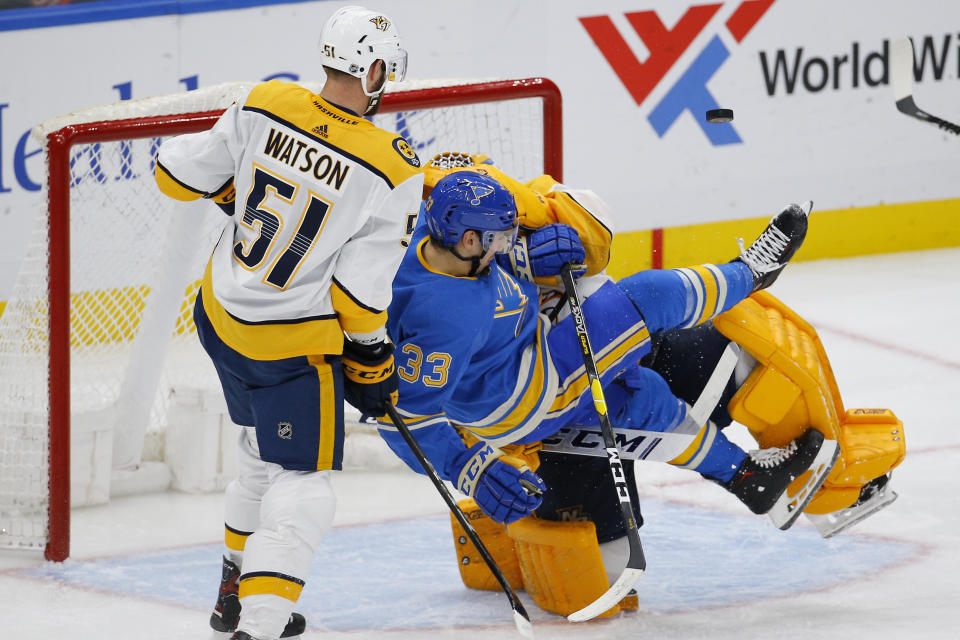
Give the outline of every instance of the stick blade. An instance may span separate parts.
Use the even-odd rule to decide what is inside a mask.
[[[607,591],[594,601],[585,607],[567,616],[568,620],[572,622],[583,622],[595,618],[621,601],[634,587],[645,570],[626,567],[618,579]]]
[[[514,621],[520,635],[530,640],[534,640],[534,634],[531,621],[519,611],[515,609],[514,612]]]
[[[906,37],[895,39],[891,45],[891,82],[894,92],[895,100],[899,101],[912,95],[913,91],[914,51],[912,40]]]

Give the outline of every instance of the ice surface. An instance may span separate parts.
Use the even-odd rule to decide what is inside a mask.
[[[960,431],[951,402],[960,390],[960,249],[792,264],[771,291],[818,327],[848,407],[891,407],[904,422],[909,453],[891,483],[901,498],[885,511],[826,541],[802,518],[789,532],[779,532],[765,519],[751,515],[722,489],[688,472],[657,463],[637,465],[644,522],[641,532],[649,567],[640,584],[641,611],[606,620],[575,624],[542,612],[521,592],[539,638],[676,638],[680,639],[819,638],[957,638],[956,615],[960,608],[960,498],[953,485],[960,465]],[[6,638],[71,638],[96,640],[210,638],[207,622],[219,576],[222,496],[169,493],[116,499],[110,505],[73,510],[72,559],[60,565],[45,562],[35,553],[0,552],[0,622]],[[298,607],[308,618],[305,640],[324,638],[519,638],[503,593],[467,591],[459,582],[444,504],[428,480],[402,470],[375,472],[345,472],[336,476],[339,505],[335,527],[326,538]],[[734,427],[733,439],[750,447],[749,435]]]

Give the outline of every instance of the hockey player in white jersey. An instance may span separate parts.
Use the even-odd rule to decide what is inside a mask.
[[[397,380],[392,351],[385,330],[392,282],[418,213],[423,181],[417,156],[401,136],[376,128],[362,116],[376,111],[386,82],[403,80],[408,59],[392,19],[380,13],[353,6],[336,11],[321,30],[320,51],[327,80],[318,95],[293,84],[272,81],[255,86],[244,99],[229,107],[210,131],[176,137],[161,144],[155,176],[162,191],[177,200],[213,199],[230,217],[204,274],[194,313],[200,339],[218,371],[232,421],[242,426],[239,444],[239,477],[226,489],[225,530],[226,552],[219,596],[210,623],[224,638],[261,640],[300,635],[305,618],[293,612],[322,536],[331,526],[336,501],[330,482],[331,471],[341,469],[344,398],[364,413],[380,413],[396,394]]]

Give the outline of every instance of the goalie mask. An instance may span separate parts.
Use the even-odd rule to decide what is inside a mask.
[[[398,82],[405,78],[407,65],[407,52],[400,45],[399,35],[393,20],[383,14],[357,6],[348,6],[340,9],[331,16],[321,31],[320,44],[323,65],[346,73],[360,79],[363,91],[370,99],[365,113],[373,113],[378,106],[387,81]],[[367,85],[367,75],[371,67],[378,60],[382,60],[385,66],[385,80],[380,86],[372,90]]]
[[[472,262],[471,276],[476,273],[483,258],[493,254],[509,252],[515,244],[518,227],[517,207],[513,194],[498,182],[488,176],[470,171],[463,171],[450,174],[437,182],[423,206],[426,222],[430,235],[453,253],[459,259]],[[457,253],[456,246],[467,230],[473,230],[479,235],[483,252],[482,256],[465,257]]]

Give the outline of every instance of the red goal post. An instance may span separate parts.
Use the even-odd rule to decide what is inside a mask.
[[[43,549],[47,560],[62,561],[69,556],[71,491],[71,418],[80,411],[77,388],[106,373],[119,357],[111,351],[108,365],[98,360],[82,372],[75,368],[82,354],[108,352],[105,343],[145,344],[155,339],[137,336],[150,308],[150,295],[160,287],[151,281],[108,282],[127,269],[124,264],[105,267],[106,280],[76,286],[78,280],[91,280],[91,259],[77,253],[113,254],[130,242],[107,239],[107,232],[94,232],[94,240],[75,238],[100,219],[118,213],[117,219],[157,217],[155,205],[141,204],[142,195],[108,197],[94,206],[88,222],[78,223],[77,191],[84,188],[105,193],[124,181],[152,186],[151,172],[134,163],[133,141],[149,142],[146,150],[153,151],[161,138],[210,128],[232,100],[220,98],[217,107],[180,113],[142,114],[129,118],[121,107],[117,120],[105,106],[56,119],[37,129],[45,135],[47,176],[46,217],[34,239],[39,248],[27,256],[42,254],[42,265],[22,267],[15,290],[0,321],[0,367],[10,370],[24,388],[10,394],[24,399],[45,382],[41,407],[0,406],[0,538],[0,547]],[[413,143],[423,163],[439,151],[484,152],[508,173],[526,181],[544,172],[562,180],[562,100],[558,87],[545,78],[475,82],[428,81],[425,87],[403,87],[386,95],[375,123],[405,135],[417,128]],[[196,292],[174,292],[181,308],[176,333],[185,333],[182,322],[191,323],[182,312]],[[123,404],[118,396],[131,386],[125,379],[110,383],[109,400],[94,403]],[[107,143],[115,143],[117,175],[106,176],[104,156]],[[158,391],[150,390],[142,414],[156,421]],[[98,421],[103,415],[117,416],[112,404],[108,412],[98,405],[90,412]],[[121,300],[102,304],[107,290],[124,292]],[[35,495],[23,495],[22,485],[42,482]],[[21,440],[38,444],[36,450],[17,450]],[[125,370],[141,370],[143,361],[120,365]],[[120,328],[116,319],[130,315],[129,328]],[[39,335],[47,344],[22,346]],[[165,362],[170,356],[162,349],[156,359]],[[521,116],[510,105],[525,103]],[[146,382],[155,384],[165,373],[158,373]],[[483,138],[494,133],[499,140],[494,144]],[[151,238],[152,231],[140,231],[140,237]],[[30,430],[32,418],[42,427]],[[39,365],[44,372],[26,372]],[[86,162],[86,175],[78,174]]]

